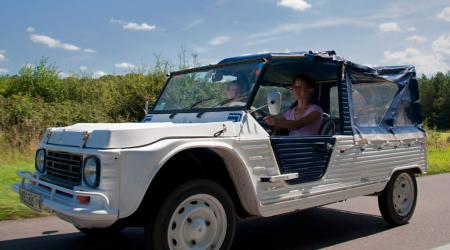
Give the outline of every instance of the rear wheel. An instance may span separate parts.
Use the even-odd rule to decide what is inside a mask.
[[[383,192],[378,196],[378,200],[380,211],[384,219],[391,225],[396,226],[407,224],[414,212],[417,198],[417,185],[414,173],[408,170],[409,171],[399,171],[394,173]]]
[[[151,226],[146,227],[145,236],[148,244],[157,250],[162,249],[230,249],[234,236],[236,224],[233,202],[230,197],[222,186],[214,182],[206,180],[193,180],[177,188],[167,197],[156,216]]]

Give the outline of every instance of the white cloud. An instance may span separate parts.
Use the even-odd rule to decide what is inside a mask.
[[[404,51],[384,51],[384,61],[397,65],[406,64],[410,64],[415,66],[419,74],[431,75],[437,72],[446,72],[450,69],[450,65],[445,62],[444,58],[441,54],[433,53],[424,53],[414,48],[410,47],[405,49]]]
[[[436,16],[438,18],[436,19],[442,20],[448,22],[450,22],[450,6],[449,6],[445,8]]]
[[[98,52],[94,50],[89,48],[87,48],[83,50],[84,52],[89,53],[94,53]]]
[[[230,39],[231,41],[231,37],[227,36],[215,36],[217,37],[213,37],[209,42],[210,45],[216,46],[221,45],[229,41]]]
[[[383,23],[379,25],[379,30],[383,32],[398,31],[400,31],[400,27],[399,27],[398,23],[394,22],[386,22],[388,23]]]
[[[93,74],[93,78],[99,78],[108,74],[103,71],[99,70],[97,72],[96,70]]]
[[[31,41],[35,42],[33,43],[38,43],[43,44],[49,47],[50,48],[59,48],[70,51],[77,51],[81,49],[77,46],[72,44],[64,43],[59,40],[55,39],[45,35],[31,34],[30,37]]]
[[[58,76],[60,79],[66,78],[72,75],[69,74],[64,72],[60,72],[59,71]]]
[[[437,40],[433,41],[432,46],[433,51],[434,51],[437,53],[443,53],[449,55],[450,55],[450,36],[448,35],[441,35]],[[449,69],[450,71],[450,68]]]
[[[411,36],[410,36],[406,38],[407,41],[419,43],[423,43],[427,41],[428,39],[426,37],[415,35]]]
[[[6,56],[5,55],[6,51],[4,50],[0,50],[0,62],[5,61],[6,60]]]
[[[406,31],[411,32],[416,31],[416,27],[411,26],[412,27],[408,27],[406,30]]]
[[[156,25],[146,23],[146,22],[139,23],[133,22],[129,22],[116,19],[112,19],[109,21],[113,24],[117,24],[121,25],[123,29],[127,30],[144,31],[150,31],[156,29]]]
[[[277,3],[278,7],[279,6],[290,8],[297,11],[303,11],[308,9],[311,8],[311,5],[307,2],[304,0],[282,0]]]
[[[123,29],[127,29],[141,31],[149,31],[154,29],[157,27],[154,25],[150,25],[144,22],[139,24],[138,23],[130,22],[123,26]]]
[[[36,30],[32,27],[30,26],[28,27],[27,27],[25,31],[31,33],[32,33]]]
[[[128,69],[132,69],[136,68],[136,66],[130,63],[126,62],[122,62],[122,63],[115,64],[114,66],[117,68]]]
[[[4,74],[8,73],[8,70],[3,68],[0,68],[0,74]]]
[[[51,48],[53,48],[61,46],[61,41],[54,39],[48,36],[42,35],[32,34],[30,37],[31,40],[36,43],[40,43],[46,45]]]
[[[87,71],[88,68],[86,68],[88,67],[83,65],[79,67],[80,71]]]
[[[33,68],[33,65],[32,64],[27,62],[28,63],[23,64],[22,67],[29,68]]]
[[[79,47],[72,44],[63,43],[62,45],[61,43],[61,48],[65,49],[66,50],[73,51],[77,51],[81,49]]]

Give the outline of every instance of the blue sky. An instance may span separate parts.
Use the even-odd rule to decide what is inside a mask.
[[[311,50],[335,50],[339,55],[358,63],[370,65],[387,65],[414,64],[419,72],[431,75],[438,71],[447,72],[450,68],[450,0],[400,0],[396,1],[330,0],[250,0],[144,1],[57,1],[43,0],[37,1],[13,0],[1,2],[0,29],[0,74],[15,74],[26,63],[36,63],[42,56],[55,63],[63,74],[91,74],[98,77],[104,74],[124,74],[143,65],[153,66],[157,54],[174,64],[178,64],[178,55],[183,47],[189,53],[196,53],[201,64],[215,63],[223,58],[265,52],[287,52]]]

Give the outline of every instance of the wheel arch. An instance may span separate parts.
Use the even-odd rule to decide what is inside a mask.
[[[143,216],[155,207],[153,204],[161,205],[161,200],[173,190],[177,186],[189,180],[201,178],[209,179],[217,182],[223,186],[230,195],[234,203],[236,212],[239,217],[247,217],[259,214],[258,204],[256,198],[256,193],[252,183],[252,179],[241,156],[228,144],[214,142],[214,146],[210,142],[202,143],[195,142],[184,144],[171,151],[161,162],[154,176],[151,176],[144,194],[140,200],[139,206],[128,219],[132,221],[140,221]]]
[[[414,165],[410,166],[407,166],[397,167],[392,170],[390,174],[389,179],[390,181],[390,179],[394,173],[398,171],[409,170],[413,171],[416,174],[424,174],[426,173],[424,169],[423,169],[418,165]]]
[[[412,166],[407,166],[397,167],[392,170],[382,190],[380,190],[380,192],[384,190],[388,184],[392,177],[395,172],[407,170],[413,171],[414,174],[424,174],[426,173],[425,170],[418,165],[410,165]]]

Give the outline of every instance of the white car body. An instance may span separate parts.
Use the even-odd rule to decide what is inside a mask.
[[[414,174],[427,173],[426,135],[421,126],[421,114],[414,68],[409,66],[379,68],[374,69],[351,63],[337,57],[331,52],[322,54],[310,53],[272,54],[227,59],[221,64],[173,73],[164,88],[175,93],[164,97],[164,89],[153,110],[141,123],[81,123],[65,127],[47,129],[40,142],[38,151],[45,150],[45,158],[36,158],[36,172],[18,171],[22,181],[13,185],[24,203],[37,210],[46,209],[81,229],[107,229],[120,224],[127,226],[138,221],[138,225],[160,226],[152,219],[144,220],[143,213],[158,214],[168,233],[155,236],[155,246],[163,244],[172,249],[197,249],[200,243],[207,243],[210,248],[231,247],[235,225],[234,214],[243,217],[267,217],[332,203],[363,195],[378,195],[380,210],[384,218],[393,225],[406,224],[413,214],[417,195],[417,187]],[[268,113],[257,114],[266,106],[276,113],[286,106],[281,100],[287,96],[286,89],[297,69],[303,67],[315,72],[319,90],[317,94],[325,111],[337,115],[324,117],[318,135],[298,136],[284,136],[273,132],[262,120]],[[201,75],[204,89],[234,77],[242,80],[242,73],[246,70],[252,74],[246,79],[255,79],[246,101],[242,98],[236,103],[211,104],[209,109],[194,109],[197,104],[213,100],[209,94],[188,104],[183,100],[167,101],[183,86],[184,74],[196,73],[189,80]],[[211,223],[211,219],[222,229],[203,234]],[[96,176],[92,174],[88,159],[96,159]],[[189,216],[198,216],[195,226],[178,227],[192,222]],[[192,190],[193,203],[182,195]],[[285,92],[268,92],[271,88],[285,88]],[[169,106],[177,107],[174,103],[185,108],[170,110]],[[332,87],[336,90],[333,104],[331,92]],[[175,87],[167,87],[174,77]],[[164,213],[164,205],[170,209],[169,214]],[[241,71],[232,71],[241,64]],[[258,102],[269,99],[267,105]],[[183,206],[189,207],[185,215]]]
[[[78,124],[62,128],[49,129],[40,144],[40,148],[58,152],[68,152],[85,156],[92,155],[98,156],[102,163],[101,184],[97,189],[92,190],[83,185],[74,187],[74,191],[83,191],[95,201],[86,206],[80,205],[75,198],[70,199],[56,193],[51,199],[49,191],[44,188],[27,184],[27,188],[43,196],[43,207],[55,212],[59,217],[81,227],[105,227],[113,224],[116,220],[130,216],[137,210],[153,178],[166,161],[179,152],[192,148],[208,148],[218,153],[224,160],[243,206],[249,214],[266,217],[331,203],[363,195],[368,195],[382,191],[394,171],[400,169],[417,169],[422,173],[426,172],[426,151],[424,134],[415,135],[414,139],[400,138],[392,138],[363,143],[356,141],[353,136],[337,135],[331,158],[325,175],[318,181],[295,185],[288,185],[284,181],[262,182],[260,177],[276,177],[281,175],[267,132],[246,112],[237,113],[242,117],[238,122],[229,121],[230,112],[206,114],[199,119],[193,113],[179,114],[172,119],[163,114],[154,114],[150,123],[96,124]],[[62,188],[34,178],[36,182],[65,192]],[[220,136],[214,138],[214,133],[226,129]],[[86,131],[90,137],[85,142],[82,137]],[[18,191],[20,184],[16,184],[13,188]],[[90,191],[100,195],[88,194]],[[104,201],[106,196],[109,205]]]

